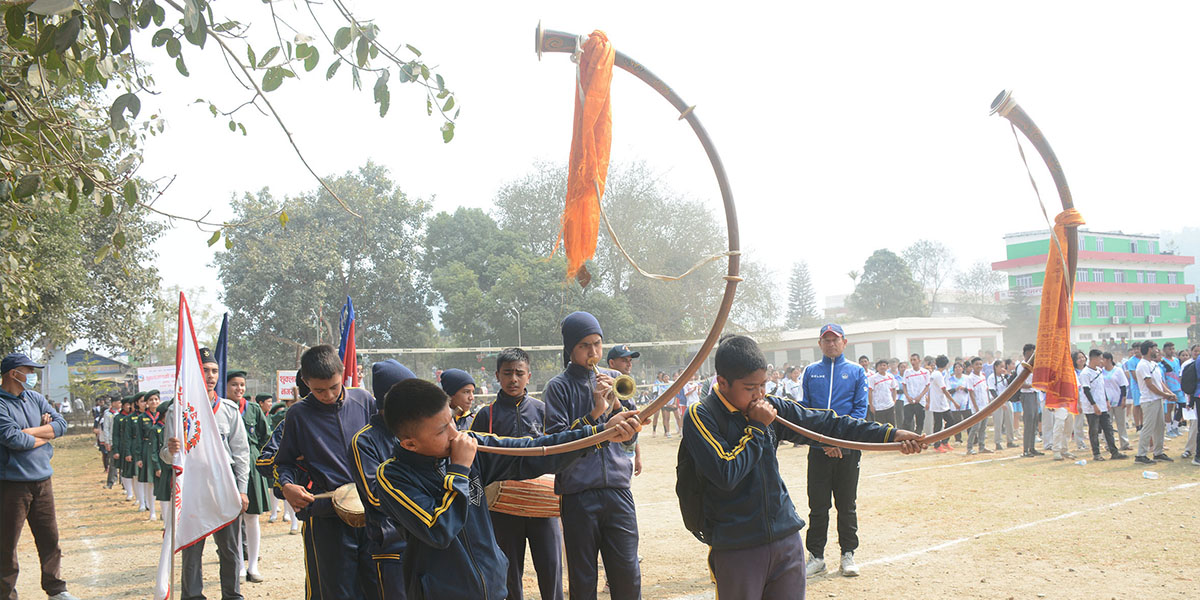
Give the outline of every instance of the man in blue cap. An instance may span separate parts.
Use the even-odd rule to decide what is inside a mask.
[[[0,360],[0,599],[16,598],[16,584],[19,572],[16,547],[26,521],[33,535],[41,565],[41,586],[51,600],[78,600],[66,590],[66,582],[61,578],[60,567],[62,557],[51,481],[52,469],[50,465],[53,449],[49,442],[67,431],[67,422],[36,389],[38,381],[37,369],[44,368],[23,354],[13,353]]]
[[[841,558],[840,570],[843,576],[856,577],[860,572],[853,560],[853,553],[858,548],[856,502],[861,451],[844,449],[812,443],[808,454],[807,485],[810,513],[806,545],[810,558],[806,565],[806,573],[810,577],[825,570],[824,552],[827,536],[831,495],[837,510],[837,524]],[[807,366],[802,379],[802,407],[813,409],[831,410],[838,415],[865,419],[867,411],[867,391],[866,372],[857,364],[846,360],[844,352],[847,342],[842,326],[836,324],[826,324],[820,328],[819,346],[823,356],[820,362]]]
[[[640,352],[634,351],[625,343],[611,347],[606,357],[609,368],[616,371],[621,375],[626,375],[632,377],[632,371],[633,359],[640,358]],[[641,452],[637,437],[621,445],[633,460],[633,471],[635,476],[640,475],[642,468]],[[635,408],[631,403],[628,408]]]
[[[640,568],[637,560],[638,530],[633,499],[630,487],[633,470],[631,458],[619,444],[606,443],[556,474],[555,490],[561,497],[561,518],[568,570],[569,592],[571,600],[594,600],[597,596],[598,577],[597,554],[603,557],[611,597],[615,600],[640,599]],[[591,365],[601,359],[603,335],[599,322],[592,314],[580,311],[566,316],[562,323],[564,371],[548,382],[543,397],[546,406],[545,433],[550,434],[607,422],[617,401],[612,394],[613,378],[606,373],[598,373]]]

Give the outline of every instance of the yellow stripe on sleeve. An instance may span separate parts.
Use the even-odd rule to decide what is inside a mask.
[[[369,487],[364,470],[363,470],[360,452],[357,442],[360,436],[365,432],[372,428],[372,425],[368,424],[354,434],[351,445],[355,462],[360,476],[367,494],[367,499],[370,504],[377,507],[380,505],[379,500],[374,496]]]
[[[732,451],[728,452],[724,450],[720,443],[718,443],[699,418],[698,413],[702,405],[697,405],[689,410],[690,417],[703,437],[714,449],[719,457],[727,461],[733,460],[742,451],[753,436],[752,429],[757,431],[757,428],[749,427],[746,428],[746,433],[739,441]]]
[[[440,504],[431,515],[401,491],[393,486],[386,478],[384,474],[384,467],[395,459],[389,458],[379,465],[376,474],[376,479],[386,493],[415,515],[428,527],[432,528],[439,516],[449,509],[457,492],[453,488],[452,479],[453,475],[467,476],[450,472],[444,479],[443,484],[447,491],[444,495]]]

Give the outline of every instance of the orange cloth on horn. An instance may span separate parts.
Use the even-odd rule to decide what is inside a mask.
[[[568,171],[568,185],[565,206],[561,221],[562,226],[554,251],[558,249],[559,244],[564,244],[568,263],[568,277],[574,277],[585,262],[594,256],[597,244],[600,215],[599,197],[604,192],[612,140],[610,88],[615,57],[615,50],[604,33],[596,29],[584,43],[579,66],[579,81],[577,87],[573,131]],[[585,97],[580,99],[580,87]]]
[[[1051,409],[1066,407],[1071,414],[1079,414],[1079,391],[1071,353],[1070,330],[1073,302],[1073,298],[1066,279],[1069,275],[1064,269],[1065,257],[1061,251],[1067,248],[1066,228],[1085,224],[1081,214],[1073,208],[1056,215],[1053,233],[1059,243],[1050,242],[1041,299],[1040,314],[1033,373],[1033,387],[1046,393],[1045,406]]]

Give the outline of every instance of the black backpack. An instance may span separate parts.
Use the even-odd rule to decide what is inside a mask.
[[[689,531],[702,543],[709,544],[705,530],[703,502],[703,498],[707,485],[705,478],[700,474],[690,453],[687,449],[685,444],[680,443],[678,452],[676,493],[679,500],[681,515],[685,528]]]
[[[1194,361],[1187,369],[1184,369],[1181,375],[1181,390],[1189,397],[1193,397],[1197,396],[1197,380],[1200,375],[1197,370],[1200,370],[1200,359]]]

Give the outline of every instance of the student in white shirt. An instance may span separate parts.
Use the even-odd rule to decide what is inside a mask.
[[[911,368],[904,373],[902,381],[905,389],[905,403],[903,408],[902,423],[901,428],[910,431],[925,431],[925,412],[928,407],[929,385],[930,376],[929,371],[921,367],[921,357],[915,353],[910,356]]]
[[[1128,380],[1123,369],[1116,366],[1114,356],[1109,352],[1103,352],[1102,361],[1105,377],[1105,389],[1109,404],[1109,410],[1116,434],[1120,444],[1120,450],[1125,451],[1131,450],[1127,433],[1126,422],[1128,390]]]
[[[957,423],[952,410],[953,404],[945,379],[945,370],[949,363],[949,359],[944,355],[939,355],[936,360],[937,370],[931,373],[928,387],[929,399],[929,407],[933,414],[933,423],[934,431],[940,431]],[[949,444],[949,440],[935,442],[934,446],[936,451],[943,453],[954,450]]]
[[[887,423],[896,426],[895,409],[897,397],[897,383],[895,378],[887,371],[888,365],[887,359],[876,361],[875,371],[867,377],[867,382],[870,402],[869,407],[873,420],[882,423]]]
[[[1097,349],[1092,349],[1089,353],[1088,366],[1081,371],[1080,378],[1082,393],[1080,399],[1080,409],[1087,422],[1089,439],[1094,461],[1105,460],[1100,453],[1099,434],[1103,433],[1111,459],[1123,459],[1129,457],[1120,452],[1115,441],[1109,410],[1110,405],[1104,372],[1101,366],[1103,353]]]
[[[1152,464],[1156,461],[1174,462],[1164,451],[1165,418],[1163,404],[1166,399],[1174,400],[1175,396],[1168,391],[1163,381],[1163,374],[1157,363],[1161,357],[1160,350],[1155,342],[1147,340],[1141,343],[1140,349],[1141,359],[1138,363],[1135,372],[1139,388],[1143,419],[1135,461],[1142,464]],[[1154,447],[1153,458],[1147,457],[1153,443]]]
[[[1000,452],[1004,447],[1001,442],[1001,438],[1006,435],[1008,448],[1015,448],[1014,414],[1012,402],[1005,402],[1003,406],[996,412],[993,425],[995,450]],[[986,381],[987,392],[989,401],[999,396],[1008,385],[1007,369],[1003,360],[995,360],[992,365],[992,374],[988,375]]]
[[[987,379],[982,373],[983,359],[975,356],[970,363],[970,372],[965,375],[963,380],[968,392],[968,400],[966,408],[972,414],[978,413],[991,400],[987,391]],[[967,447],[967,454],[971,455],[977,453],[974,449],[977,444],[980,453],[994,453],[986,447],[985,435],[989,419],[985,418],[969,429]]]

